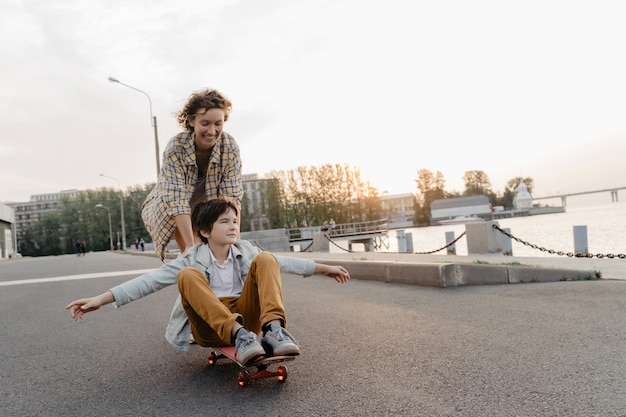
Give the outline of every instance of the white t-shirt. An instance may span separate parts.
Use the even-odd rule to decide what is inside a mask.
[[[232,254],[232,249],[230,250],[227,258],[224,263],[220,265],[213,254],[209,249],[214,267],[214,274],[211,278],[210,285],[212,289],[218,298],[224,297],[239,296],[241,295],[243,285],[241,281],[238,277],[235,277],[234,270],[234,258]]]

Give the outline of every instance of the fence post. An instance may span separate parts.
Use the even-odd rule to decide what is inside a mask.
[[[397,230],[396,233],[398,248],[398,253],[402,253],[406,252],[406,240],[405,231],[403,230]]]
[[[574,253],[577,255],[587,255],[588,253],[587,225],[580,225],[578,226],[573,226],[574,240]]]
[[[412,237],[412,233],[407,233],[405,234],[406,246],[406,252],[412,253],[414,250]]]
[[[445,241],[446,239],[447,253],[449,255],[456,255],[456,244],[453,244],[449,246],[447,246],[449,244],[455,240],[455,236],[454,231],[447,231],[449,232],[445,232]]]
[[[513,255],[512,246],[512,242],[511,238],[507,235],[506,234],[502,234],[502,247],[503,255],[507,256],[511,256]],[[501,229],[510,235],[512,233],[511,232],[510,228],[503,228]]]
[[[502,239],[497,235],[501,232],[498,232],[491,226],[498,225],[498,221],[483,221],[485,222],[467,223],[465,224],[468,254],[493,254],[502,252]]]

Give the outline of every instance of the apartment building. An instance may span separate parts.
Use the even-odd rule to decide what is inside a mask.
[[[22,239],[27,228],[33,223],[41,220],[44,213],[57,210],[60,203],[61,197],[66,196],[70,198],[75,198],[80,191],[74,189],[61,191],[54,193],[40,194],[31,196],[30,201],[17,203],[5,203],[13,209],[15,225],[15,237],[17,248],[20,248]]]

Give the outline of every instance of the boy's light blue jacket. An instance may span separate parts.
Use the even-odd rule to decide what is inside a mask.
[[[167,263],[156,270],[145,274],[114,287],[110,290],[115,298],[115,306],[119,307],[125,304],[177,283],[178,272],[184,267],[194,267],[204,272],[209,281],[213,273],[213,265],[207,244],[197,244],[188,249],[186,253]],[[191,332],[190,325],[179,295],[172,311],[165,335],[168,342],[178,350],[185,351],[189,349],[189,340]],[[236,275],[241,279],[242,283],[246,280],[249,269],[253,259],[261,250],[245,240],[241,240],[232,246],[232,253],[235,259],[234,267]],[[315,270],[315,263],[311,260],[292,257],[276,256],[282,271],[301,275],[305,277],[313,274]]]

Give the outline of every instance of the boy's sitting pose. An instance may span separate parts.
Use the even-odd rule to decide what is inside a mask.
[[[286,316],[282,300],[281,271],[300,274],[306,277],[315,273],[324,274],[343,284],[351,278],[344,267],[321,264],[305,259],[277,256],[254,247],[248,242],[239,240],[238,210],[234,204],[224,199],[216,199],[200,203],[193,209],[192,218],[194,229],[205,244],[194,245],[176,259],[156,270],[123,283],[96,297],[75,300],[67,306],[74,320],[83,319],[85,313],[99,309],[103,305],[115,302],[117,307],[150,294],[172,284],[177,284],[180,293],[173,310],[166,331],[166,339],[175,347],[181,350],[188,350],[190,331],[198,345],[210,347],[236,344],[235,355],[240,362],[247,363],[263,355],[299,355],[299,349],[294,339],[286,330]],[[257,336],[261,331],[262,335],[260,342]]]

